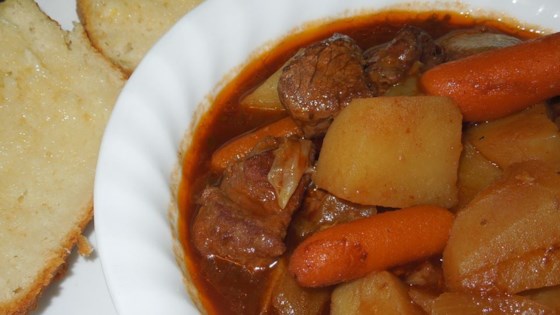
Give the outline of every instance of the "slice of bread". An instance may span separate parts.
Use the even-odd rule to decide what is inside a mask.
[[[93,45],[115,63],[128,73],[132,72],[153,44],[177,21],[185,14],[199,4],[203,0],[77,0],[78,15]]]
[[[58,24],[47,17],[32,0],[6,0],[0,3],[0,314],[25,314],[34,308],[42,291],[64,267],[65,260],[75,244],[83,241],[82,230],[91,219],[94,173],[102,134],[115,101],[124,83],[124,74],[92,47],[80,25],[76,25],[72,32],[63,31]]]

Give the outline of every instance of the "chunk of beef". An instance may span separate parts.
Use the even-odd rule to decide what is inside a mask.
[[[284,238],[293,213],[300,205],[309,181],[309,176],[304,174],[297,178],[297,186],[284,207],[280,207],[275,189],[268,179],[269,173],[277,157],[275,153],[290,141],[294,141],[302,145],[309,145],[309,141],[288,139],[274,140],[267,139],[265,145],[261,144],[246,158],[230,165],[225,171],[219,187],[207,186],[200,199],[200,207],[193,224],[192,236],[195,247],[205,256],[214,256],[253,269],[267,266],[285,251]],[[313,152],[308,152],[306,168],[312,163]]]
[[[278,91],[281,102],[293,118],[302,127],[305,137],[311,137],[323,134],[339,111],[349,103],[353,98],[373,96],[368,84],[368,80],[364,72],[364,60],[362,51],[350,37],[338,33],[329,38],[313,44],[299,51],[287,64],[284,68],[278,83]]]
[[[369,217],[377,213],[376,207],[357,204],[337,197],[316,187],[308,190],[301,210],[297,213],[292,222],[291,232],[296,242],[300,242],[314,232],[333,226],[337,224],[349,222],[357,219]]]
[[[272,165],[274,158],[273,149],[249,156],[239,163],[234,163],[224,171],[223,178],[220,187],[234,202],[257,214],[270,215],[280,211],[277,202],[276,194],[267,177]]]
[[[383,94],[392,86],[400,82],[409,74],[416,62],[421,62],[422,66],[422,70],[426,70],[444,61],[445,57],[443,51],[439,45],[435,43],[431,36],[422,29],[412,26],[406,26],[396,34],[394,39],[387,43],[372,47],[364,53],[367,65],[365,70],[372,83],[376,88],[379,94]]]
[[[261,304],[261,309],[258,314],[292,315],[317,314],[329,314],[330,304],[330,300],[332,288],[327,287],[319,288],[313,288],[303,287],[299,285],[288,269],[289,259],[284,255],[278,262],[276,266],[270,275]]]
[[[280,256],[286,250],[282,239],[278,237],[276,229],[270,229],[260,216],[234,202],[220,189],[216,187],[207,187],[203,193],[200,201],[202,205],[194,222],[192,237],[195,246],[204,256],[214,256],[243,265],[260,266],[265,265],[270,262],[270,257]]]

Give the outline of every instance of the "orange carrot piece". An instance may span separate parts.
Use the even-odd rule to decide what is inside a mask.
[[[261,140],[267,136],[278,137],[297,135],[301,136],[302,134],[301,130],[295,123],[291,117],[287,117],[240,136],[225,144],[214,152],[211,159],[211,168],[217,171],[225,169],[228,164],[243,157],[252,150],[255,145]]]
[[[494,50],[439,65],[424,73],[420,80],[420,85],[426,93],[431,95],[448,96],[454,100],[461,110],[466,121],[481,121],[490,120],[502,117],[560,94],[560,32],[521,43],[517,45]]]
[[[300,285],[310,287],[326,286],[358,278],[376,270],[382,270],[431,256],[442,251],[447,241],[454,217],[447,209],[435,206],[416,206],[408,208],[386,212],[367,218],[339,225],[323,230],[312,235],[301,243],[292,254],[289,264],[289,271],[293,274]]]

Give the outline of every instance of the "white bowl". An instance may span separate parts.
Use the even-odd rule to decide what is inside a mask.
[[[183,314],[194,314],[199,312],[188,297],[182,281],[182,274],[173,254],[173,240],[168,215],[168,208],[171,198],[171,175],[178,162],[178,153],[183,137],[199,116],[193,116],[197,107],[200,114],[208,105],[208,101],[237,71],[253,55],[274,45],[278,40],[309,22],[396,7],[415,10],[448,9],[476,16],[489,14],[497,18],[514,17],[524,25],[536,25],[547,30],[560,30],[560,2],[556,0],[464,0],[460,2],[451,1],[339,0],[208,0],[182,19],[152,49],[131,77],[119,98],[104,136],[99,159],[95,187],[95,224],[99,254],[112,299],[119,314]]]

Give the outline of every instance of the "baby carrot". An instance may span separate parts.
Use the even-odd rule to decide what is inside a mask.
[[[254,131],[245,134],[225,144],[214,152],[211,159],[211,168],[216,171],[225,169],[229,163],[243,157],[252,150],[255,145],[261,140],[267,136],[278,137],[297,135],[302,135],[300,128],[295,123],[292,118],[286,117]]]
[[[448,96],[453,99],[462,111],[464,120],[469,121],[484,121],[502,117],[560,94],[560,32],[521,43],[517,45],[494,50],[439,65],[425,72],[420,80],[420,85],[426,93],[431,95]]]
[[[382,270],[431,256],[441,252],[446,244],[454,216],[446,209],[434,206],[416,206],[408,208],[386,212],[367,218],[339,225],[323,230],[312,235],[301,243],[292,254],[289,264],[289,271],[293,274],[300,285],[310,287],[326,286],[358,278],[376,270]]]

